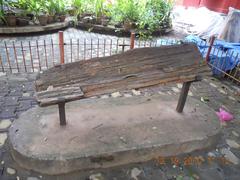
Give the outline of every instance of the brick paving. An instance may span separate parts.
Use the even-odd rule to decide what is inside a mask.
[[[34,90],[33,83],[34,78],[29,76],[25,77],[19,77],[16,75],[11,75],[10,81],[8,76],[1,76],[0,85],[0,102],[1,106],[0,111],[0,119],[2,119],[17,118],[20,113],[27,110],[36,104],[36,102],[34,98],[33,97]]]
[[[0,149],[0,180],[23,179],[44,179],[48,180],[61,179],[96,179],[94,180],[100,179],[109,180],[113,179],[120,180],[134,179],[135,175],[138,180],[145,179],[157,180],[162,179],[175,179],[179,180],[184,179],[210,179],[237,180],[240,176],[240,161],[236,164],[228,164],[221,161],[223,154],[221,153],[223,148],[234,154],[233,160],[240,160],[240,149],[231,144],[240,144],[239,135],[240,137],[240,113],[239,109],[240,105],[240,98],[235,94],[239,93],[239,88],[233,84],[230,85],[218,80],[214,78],[208,78],[200,82],[194,83],[190,90],[190,96],[199,100],[199,106],[201,103],[201,96],[209,100],[205,102],[216,111],[222,106],[229,111],[234,114],[235,118],[233,121],[222,125],[223,138],[217,146],[218,147],[195,152],[177,157],[180,163],[178,163],[171,158],[166,159],[166,164],[162,164],[160,160],[158,162],[154,160],[144,163],[139,163],[101,170],[87,171],[81,172],[81,171],[59,176],[50,176],[41,174],[26,170],[18,166],[11,157],[7,141]],[[19,74],[17,75],[2,75],[0,78],[1,92],[0,96],[1,108],[0,118],[1,122],[7,119],[13,121],[23,112],[37,104],[33,97],[34,93],[34,89],[33,82],[36,74]],[[140,96],[150,96],[156,93],[166,93],[178,97],[181,86],[181,84],[174,84],[167,86],[161,86],[154,88],[140,90]],[[198,157],[199,163],[197,164],[193,162],[189,164],[184,160],[190,157]],[[130,97],[139,94],[134,91],[119,92],[121,96],[127,95]],[[14,174],[9,174],[7,167],[16,170]],[[225,140],[231,140],[235,143],[230,144],[232,146],[227,145]],[[0,135],[8,132],[7,129],[0,131]],[[209,154],[216,159],[209,160]],[[96,98],[104,98],[112,96],[110,95],[106,96],[98,97]]]

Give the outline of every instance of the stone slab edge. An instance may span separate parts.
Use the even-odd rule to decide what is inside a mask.
[[[45,174],[51,175],[64,174],[79,170],[87,170],[94,169],[105,168],[123,165],[132,163],[143,162],[154,159],[160,156],[163,157],[176,156],[182,154],[189,153],[197,150],[211,148],[215,147],[217,143],[221,136],[220,130],[210,136],[206,136],[203,138],[190,141],[184,143],[180,142],[174,144],[157,145],[157,144],[150,147],[136,147],[128,150],[98,155],[93,156],[93,155],[82,157],[64,160],[44,160],[22,155],[9,143],[9,144],[13,158],[18,164],[24,168]]]
[[[49,31],[52,31],[65,28],[69,26],[69,21],[66,21],[64,22],[55,23],[44,26],[31,26],[15,27],[1,27],[0,30],[0,34],[16,34],[33,33]]]

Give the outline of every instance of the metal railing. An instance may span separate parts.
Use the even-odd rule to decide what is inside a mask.
[[[46,40],[27,41],[11,42],[5,42],[0,45],[0,72],[8,72],[12,73],[25,72],[36,72],[44,70],[54,66],[58,64],[62,64],[67,63],[99,57],[109,56],[115,54],[123,52],[130,49],[142,47],[151,47],[156,46],[156,41],[145,41],[135,40],[135,36],[131,34],[131,38],[107,39],[71,39],[67,41],[64,41],[63,32],[59,32],[59,39],[57,40],[50,39]]]
[[[215,37],[211,37],[209,43],[207,42],[196,43],[198,46],[202,55],[205,59],[212,71],[213,75],[218,76],[216,77],[223,78],[229,80],[230,80],[238,85],[240,85],[240,56],[239,54],[235,52],[230,50],[231,51],[226,50],[218,45],[214,45]]]
[[[106,39],[71,39],[67,41],[64,41],[64,36],[63,32],[59,32],[59,36],[58,40],[49,39],[47,40],[25,41],[15,42],[5,42],[0,45],[0,72],[8,72],[12,73],[25,72],[36,72],[45,70],[56,65],[90,59],[100,57],[109,56],[120,53],[133,48],[150,47],[154,47],[166,45],[178,44],[182,43],[181,41],[172,39],[146,40],[142,41],[134,38],[136,34],[132,33],[130,38]],[[238,54],[230,55],[224,54],[219,47],[213,45],[214,39],[209,43],[205,42],[197,43],[198,47],[208,47],[204,49],[199,48],[203,56],[205,56],[206,60],[211,68],[213,73],[221,77],[227,78],[240,85],[240,67],[239,60],[240,56]],[[235,59],[231,63],[231,69],[227,70],[223,67],[229,64],[228,60],[229,55],[231,59]],[[212,62],[209,58],[212,54],[216,54],[216,59]],[[220,51],[222,54],[219,56]]]

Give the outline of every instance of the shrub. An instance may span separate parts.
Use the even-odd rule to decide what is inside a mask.
[[[114,4],[113,5],[111,12],[111,16],[113,21],[118,22],[122,22],[122,23],[126,21],[133,22],[137,22],[139,18],[138,3],[138,1],[134,0],[116,0]]]
[[[150,0],[146,2],[145,6],[142,10],[142,12],[138,21],[138,29],[143,36],[152,34],[155,31],[164,28],[170,27],[171,25],[170,13],[172,9],[173,3],[172,5],[172,1],[158,0]]]

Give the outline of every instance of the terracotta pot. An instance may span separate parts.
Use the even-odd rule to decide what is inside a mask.
[[[20,26],[25,26],[29,25],[29,22],[30,18],[24,17],[18,17],[17,20],[17,25]]]
[[[77,20],[80,21],[84,18],[83,17],[82,15],[77,15]]]
[[[84,13],[83,12],[82,17],[90,16],[93,16],[93,14],[91,13]]]
[[[53,15],[49,15],[48,18],[47,24],[48,23],[49,24],[54,22],[55,21],[55,17]]]
[[[26,16],[30,19],[28,20],[34,20],[34,15],[30,13],[29,12]]]
[[[9,15],[5,17],[7,25],[10,26],[16,26],[17,19],[15,15]]]
[[[125,31],[130,31],[133,27],[132,23],[128,21],[125,21],[124,23],[124,27]]]
[[[4,22],[1,18],[0,21],[0,28],[2,25],[3,27],[5,23]]]
[[[74,16],[75,10],[76,9],[69,9],[68,13],[69,13],[70,16]]]
[[[102,18],[100,17],[96,17],[96,24],[102,24]]]
[[[103,19],[102,18],[101,23],[103,26],[107,26],[109,22],[109,19]]]
[[[116,29],[117,28],[121,28],[123,26],[122,23],[118,22],[118,23],[114,25]]]
[[[56,15],[54,15],[54,22],[59,22],[59,17]]]
[[[83,23],[89,23],[90,19],[90,17],[83,17],[82,20]]]
[[[44,15],[40,15],[39,17],[38,15],[39,24],[43,26],[47,25],[48,20],[48,16]]]
[[[60,17],[59,15],[60,22],[64,22],[66,18],[66,16],[65,15],[61,15]]]

